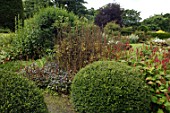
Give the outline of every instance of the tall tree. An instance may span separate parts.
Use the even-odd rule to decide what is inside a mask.
[[[23,1],[24,5],[24,10],[25,18],[27,18],[31,17],[42,8],[46,7],[53,4],[51,2],[50,0],[25,0]]]
[[[67,10],[71,12],[71,11],[77,15],[81,16],[86,14],[87,13],[86,8],[84,5],[86,2],[83,0],[53,0],[53,4],[54,3],[59,7],[63,7],[67,9]]]
[[[22,0],[0,0],[0,27],[12,29],[10,30],[14,31],[15,29],[15,18],[18,17],[23,20],[23,7]]]
[[[155,15],[146,19],[142,22],[142,24],[149,27],[149,30],[155,30],[153,31],[158,30],[160,29],[165,31],[170,32],[170,14],[168,13],[166,14],[162,15],[164,14],[156,15]]]
[[[125,9],[127,10],[123,10],[122,17],[123,25],[126,27],[130,27],[130,26],[134,27],[139,25],[140,23],[141,17],[140,16],[140,12],[137,11],[133,9],[129,10],[131,9]]]
[[[100,27],[100,28],[104,28],[107,23],[113,21],[114,21],[121,26],[122,24],[122,19],[121,14],[122,16],[122,11],[119,4],[115,3],[110,3],[104,6],[99,9],[99,13],[96,15],[94,23]]]

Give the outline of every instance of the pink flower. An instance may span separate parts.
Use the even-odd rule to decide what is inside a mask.
[[[155,57],[154,62],[155,62],[159,63],[160,61],[156,55],[156,59]]]

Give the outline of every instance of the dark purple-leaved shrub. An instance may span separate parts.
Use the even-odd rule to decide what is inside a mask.
[[[33,63],[33,64],[29,66],[24,69],[24,72],[26,76],[27,77],[31,80],[35,82],[38,87],[43,88],[48,88],[58,92],[59,94],[63,93],[64,94],[68,94],[70,89],[71,81],[71,79],[68,72],[63,70],[59,68],[58,64],[55,62],[47,62],[42,68],[40,67],[35,63]]]
[[[122,12],[119,4],[115,3],[111,3],[107,4],[108,5],[102,7],[99,9],[99,13],[96,15],[94,23],[100,27],[100,28],[104,28],[107,23],[113,21],[114,21],[121,26],[122,24],[122,16],[121,18]]]

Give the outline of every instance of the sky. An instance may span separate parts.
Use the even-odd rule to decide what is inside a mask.
[[[140,11],[141,13],[140,12],[142,19],[150,18],[149,17],[154,15],[155,14],[161,14],[170,13],[170,0],[84,0],[89,3],[84,5],[89,9],[92,7],[95,9],[97,9],[109,3],[113,3],[115,2],[119,4],[120,4],[121,8],[128,9],[133,9],[137,11]]]

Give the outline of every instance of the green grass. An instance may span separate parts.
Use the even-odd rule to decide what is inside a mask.
[[[135,51],[137,48],[141,48],[143,45],[143,43],[139,43],[135,44],[130,44],[133,48]]]

